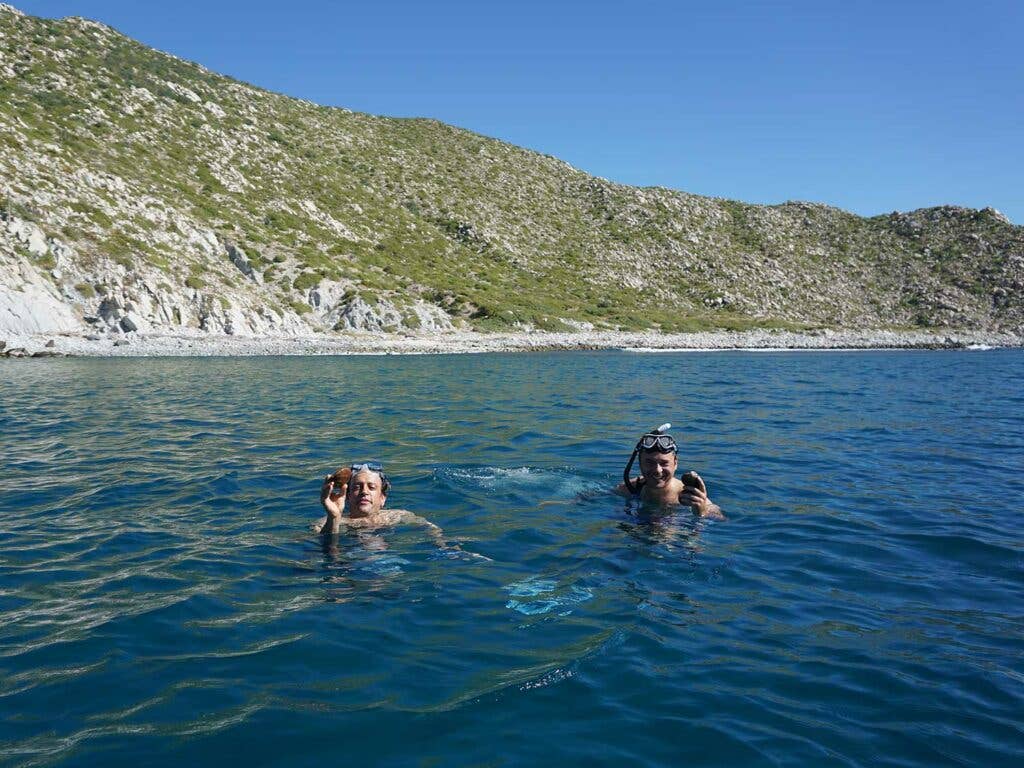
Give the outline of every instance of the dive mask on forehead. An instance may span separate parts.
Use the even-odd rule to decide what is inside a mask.
[[[642,451],[653,451],[661,453],[677,452],[677,445],[673,437],[665,432],[672,427],[670,423],[665,423],[643,435],[637,443],[625,468],[623,474],[624,483],[631,493],[637,493],[630,476],[631,469],[638,454]]]
[[[350,468],[353,474],[366,470],[377,473],[382,473],[383,469],[383,465],[379,462],[373,461],[369,461],[357,464],[353,464]]]
[[[381,479],[381,487],[384,494],[389,493],[391,486],[390,481],[384,471],[382,463],[375,461],[367,461],[351,465],[352,476],[353,478],[361,472],[366,471],[378,474]]]
[[[653,450],[659,452],[672,452],[677,450],[677,446],[672,435],[650,433],[644,435],[639,442],[641,450]]]

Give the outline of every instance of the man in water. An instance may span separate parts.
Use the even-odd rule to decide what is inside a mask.
[[[685,472],[681,480],[674,476],[678,466],[677,446],[672,436],[665,433],[672,425],[665,424],[642,436],[638,442],[623,474],[624,482],[616,488],[616,493],[626,496],[637,496],[643,502],[668,506],[689,506],[694,513],[702,517],[721,520],[725,519],[720,507],[709,499],[705,483],[695,471]],[[641,475],[632,479],[629,474],[633,463],[638,456]]]
[[[450,545],[444,540],[442,528],[409,511],[384,509],[390,484],[381,464],[374,462],[365,462],[336,472],[325,477],[321,489],[320,501],[327,515],[312,525],[315,532],[328,535],[338,534],[343,527],[368,532],[405,523],[426,527],[428,534],[438,547],[447,550],[459,550],[458,545]],[[348,514],[343,517],[343,513],[347,508]]]

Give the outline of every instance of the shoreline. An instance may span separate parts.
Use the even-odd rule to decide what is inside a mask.
[[[0,334],[0,357],[13,358],[56,357],[158,357],[379,355],[404,354],[464,354],[498,352],[617,350],[636,352],[737,351],[973,349],[1024,347],[1024,335],[981,331],[952,331],[826,330],[807,332],[753,330],[745,331],[712,331],[675,334],[606,331],[483,333],[469,331],[427,334],[354,333],[256,337],[211,335],[199,332],[170,334],[138,333],[88,338],[85,334]]]

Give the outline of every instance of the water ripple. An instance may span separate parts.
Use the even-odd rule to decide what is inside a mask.
[[[0,759],[16,765],[313,764],[343,745],[346,759],[381,764],[902,765],[1017,765],[1024,754],[1024,609],[1024,525],[1020,522],[1024,433],[1019,383],[1024,377],[1024,353],[993,350],[973,353],[637,355],[606,353],[397,358],[11,361],[0,365]],[[395,483],[389,503],[416,511],[444,528],[446,537],[491,561],[447,556],[417,527],[323,541],[306,532],[318,511],[318,477],[347,460],[383,458]],[[644,509],[608,493],[639,430],[666,420],[676,422],[683,469],[698,469],[730,519],[722,524]]]

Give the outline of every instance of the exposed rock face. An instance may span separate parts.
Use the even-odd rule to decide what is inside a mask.
[[[389,329],[393,330],[401,327],[402,318],[393,305],[387,304],[377,307],[372,307],[365,301],[357,297],[338,308],[335,314],[337,318],[334,326],[335,330],[363,330],[380,331]]]
[[[252,264],[243,250],[239,247],[233,244],[228,243],[226,246],[228,256],[232,262],[242,274],[257,284],[262,285],[263,281],[262,276],[259,272],[255,271]]]
[[[48,250],[45,236],[40,228],[32,223],[20,220],[12,216],[3,216],[7,231],[13,238],[16,243],[23,245],[29,254],[38,257],[46,255]]]
[[[79,331],[82,325],[72,306],[54,285],[37,271],[21,263],[0,261],[0,332],[21,333],[54,333]]]
[[[178,330],[242,336],[297,334],[328,330],[581,329],[655,328],[662,331],[748,326],[931,327],[1024,331],[1024,231],[995,210],[942,207],[864,218],[812,203],[755,206],[668,190],[632,188],[591,177],[555,159],[427,120],[395,120],[332,109],[262,91],[133,42],[104,25],[82,19],[40,20],[0,6],[0,332],[85,333],[106,338]]]

